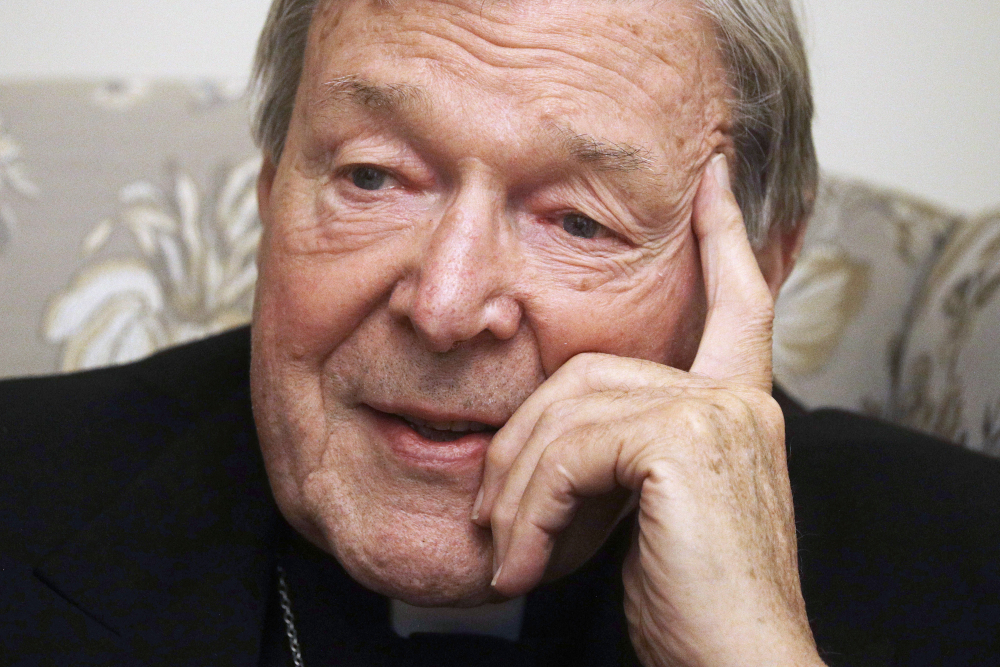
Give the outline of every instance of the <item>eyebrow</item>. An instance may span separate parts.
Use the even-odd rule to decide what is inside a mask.
[[[425,89],[417,85],[401,83],[386,84],[373,82],[357,75],[347,75],[324,83],[325,93],[321,102],[328,104],[335,103],[346,103],[387,116],[403,116],[403,112],[425,110],[431,106],[430,97]],[[650,157],[651,151],[625,142],[613,141],[575,131],[563,125],[555,125],[554,129],[561,136],[565,150],[577,162],[603,172],[615,172],[624,174],[651,169],[653,162]]]
[[[579,162],[590,166],[599,171],[623,172],[627,173],[651,168],[650,150],[624,142],[615,142],[565,129],[563,130],[567,151]]]
[[[378,84],[356,75],[348,75],[330,81],[324,84],[325,94],[322,101],[326,103],[345,102],[367,109],[394,116],[406,108],[428,104],[427,92],[421,87],[410,84]]]

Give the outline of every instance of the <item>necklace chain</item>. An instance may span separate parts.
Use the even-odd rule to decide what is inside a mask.
[[[290,649],[295,667],[304,667],[297,631],[294,621],[285,569],[280,564],[276,566],[278,581],[278,590],[283,619]]]

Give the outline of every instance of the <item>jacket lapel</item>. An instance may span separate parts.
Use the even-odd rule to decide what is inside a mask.
[[[261,459],[245,386],[204,414],[197,425],[164,451],[119,499],[78,535],[46,558],[35,575],[95,622],[113,633],[133,656],[148,665],[210,664],[255,665],[273,568],[278,518]]]

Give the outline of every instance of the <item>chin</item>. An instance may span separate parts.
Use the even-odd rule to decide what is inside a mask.
[[[404,560],[396,563],[388,562],[383,566],[372,567],[370,562],[360,559],[356,562],[344,561],[343,565],[350,575],[366,587],[382,595],[417,607],[473,607],[501,599],[490,586],[492,575],[489,568],[475,566],[468,568],[439,564],[416,564]]]
[[[471,500],[449,508],[445,502],[434,508],[418,501],[411,503],[414,511],[404,511],[371,498],[354,499],[362,502],[329,502],[333,499],[325,493],[324,503],[307,502],[307,525],[302,532],[320,548],[334,556],[353,579],[377,593],[417,606],[470,607],[501,599],[491,587],[493,554],[491,532],[472,523],[470,517]]]
[[[364,586],[385,596],[417,606],[441,606],[468,607],[495,600],[497,596],[490,586],[492,575],[492,540],[488,532],[471,524],[464,530],[457,526],[452,530],[435,530],[429,525],[422,528],[408,516],[405,531],[397,522],[381,526],[364,525],[361,535],[342,535],[339,530],[324,530],[325,540],[346,571]]]

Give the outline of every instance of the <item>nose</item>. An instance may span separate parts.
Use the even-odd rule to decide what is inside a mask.
[[[505,228],[501,212],[486,202],[457,201],[448,207],[436,225],[428,230],[429,238],[421,248],[412,269],[392,291],[389,307],[396,315],[408,318],[417,334],[430,350],[445,352],[485,331],[498,340],[508,340],[517,333],[522,316],[522,305],[513,290],[520,267],[512,236]]]

